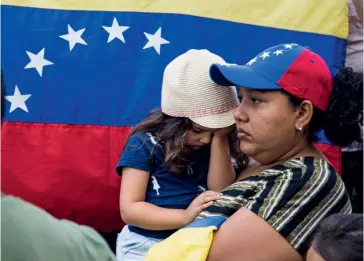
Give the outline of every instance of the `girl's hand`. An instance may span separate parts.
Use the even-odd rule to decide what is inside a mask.
[[[197,197],[196,197],[185,211],[186,225],[190,223],[195,220],[196,217],[204,210],[208,207],[212,205],[216,200],[220,199],[221,195],[221,193],[213,191],[205,191]]]
[[[218,129],[218,130],[214,132],[214,136],[222,137],[226,137],[227,136],[236,128],[235,124],[232,125],[224,128]]]

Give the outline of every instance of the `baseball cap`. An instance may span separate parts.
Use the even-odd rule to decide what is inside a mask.
[[[211,66],[210,71],[210,76],[213,81],[220,85],[241,87],[258,90],[283,90],[297,98],[311,101],[313,106],[323,111],[327,110],[333,87],[333,77],[324,59],[316,53],[307,48],[294,43],[287,43],[278,45],[268,48],[257,55],[245,65],[227,64],[216,63]]]
[[[204,127],[211,128],[223,128],[231,125],[235,123],[233,116],[236,108],[239,104],[236,88],[232,87],[224,88],[211,80],[209,72],[211,65],[215,63],[226,63],[221,57],[205,49],[199,50],[195,49],[191,49],[172,60],[166,67],[163,76],[163,80],[161,98],[161,106],[162,112],[170,116],[179,117],[185,117]]]

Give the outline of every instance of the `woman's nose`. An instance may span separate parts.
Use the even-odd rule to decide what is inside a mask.
[[[249,119],[247,114],[244,109],[244,105],[241,103],[236,110],[234,114],[234,119],[237,121],[243,121],[245,122],[249,120],[247,119]]]

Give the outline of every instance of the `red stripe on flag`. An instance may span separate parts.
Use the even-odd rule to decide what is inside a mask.
[[[119,198],[120,178],[114,170],[121,153],[129,132],[130,127],[120,127],[32,123],[4,122],[2,126],[2,192],[20,197],[46,210],[58,218],[66,218],[81,224],[86,224],[100,231],[107,232],[119,230],[123,225],[119,212]]]

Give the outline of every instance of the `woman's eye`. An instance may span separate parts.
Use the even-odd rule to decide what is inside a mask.
[[[251,99],[254,104],[258,104],[262,102],[262,100],[255,98],[251,98]]]

